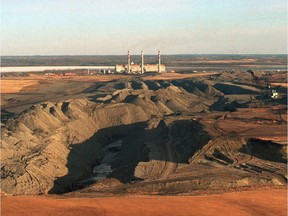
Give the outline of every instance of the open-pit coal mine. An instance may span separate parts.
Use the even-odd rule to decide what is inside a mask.
[[[218,191],[260,187],[278,187],[287,185],[287,89],[278,85],[277,90],[281,94],[277,101],[265,96],[264,90],[250,81],[250,74],[240,75],[236,73],[227,74],[225,78],[233,76],[237,82],[224,81],[225,74],[212,75],[205,78],[190,78],[178,80],[154,80],[141,77],[127,78],[98,83],[75,82],[64,95],[51,98],[41,98],[41,87],[29,91],[31,104],[27,103],[22,109],[17,103],[23,97],[28,97],[25,91],[12,95],[3,96],[6,102],[1,108],[10,116],[2,121],[1,172],[1,193],[17,195],[56,194],[84,195],[89,194],[109,195],[124,194],[192,194],[201,191]],[[55,86],[57,81],[46,81],[46,86]],[[60,80],[57,85],[69,85]]]

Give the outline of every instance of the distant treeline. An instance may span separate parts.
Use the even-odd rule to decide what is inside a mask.
[[[1,56],[1,67],[24,66],[68,66],[103,66],[119,64],[126,64],[127,60],[127,55],[93,55],[89,56]],[[255,59],[255,61],[247,62],[228,63],[226,64],[239,65],[243,64],[260,65],[265,65],[269,64],[280,65],[287,65],[287,55],[161,55],[161,62],[167,66],[171,66],[173,67],[180,66],[205,65],[203,64],[216,65],[222,64],[223,66],[223,62],[216,63],[221,60],[227,61],[232,60],[251,59]],[[158,62],[158,58],[157,55],[145,55],[145,64],[154,64]],[[131,55],[131,62],[137,63],[141,62],[141,55]],[[212,62],[208,61],[215,60]]]

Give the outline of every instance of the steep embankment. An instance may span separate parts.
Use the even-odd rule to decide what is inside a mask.
[[[211,99],[203,102],[199,97],[169,83],[158,82],[152,84],[158,87],[154,92],[147,82],[132,81],[121,84],[114,84],[102,89],[102,95],[91,97],[91,101],[84,99],[67,100],[56,103],[47,102],[35,105],[22,113],[18,117],[8,120],[2,129],[1,166],[2,192],[16,194],[35,194],[51,192],[56,193],[69,191],[73,182],[87,178],[92,172],[92,168],[103,155],[102,145],[99,141],[97,131],[115,127],[116,131],[126,130],[118,136],[123,136],[133,129],[134,123],[147,121],[153,116],[161,116],[179,111],[190,111],[199,112],[208,109],[207,103],[211,103]],[[120,127],[124,125],[131,125],[131,127]],[[117,167],[113,175],[117,175]],[[135,162],[129,160],[126,164]],[[113,131],[108,137],[112,134],[118,134]]]
[[[92,140],[88,140],[98,129],[118,125],[129,124],[136,122],[145,121],[149,118],[141,108],[128,104],[109,105],[104,108],[97,109],[96,105],[84,99],[62,102],[56,104],[48,103],[34,106],[21,115],[16,119],[10,120],[2,131],[2,162],[1,166],[2,188],[4,192],[16,194],[23,194],[46,193],[53,185],[55,179],[66,174],[70,168],[78,170],[80,172],[73,172],[76,176],[70,176],[71,179],[66,182],[67,185],[78,179],[88,175],[91,171],[91,167],[96,159],[101,157],[101,146]],[[79,157],[74,156],[73,160],[69,160],[69,156],[70,150],[74,144],[82,146],[77,153]],[[69,167],[67,167],[68,161],[69,161]]]
[[[7,121],[2,127],[1,190],[6,193],[19,194],[61,193],[89,185],[104,172],[109,179],[103,180],[86,189],[102,193],[185,193],[197,190],[217,189],[264,185],[285,185],[287,180],[285,173],[287,144],[283,141],[287,127],[283,118],[287,115],[285,107],[276,109],[236,109],[249,103],[249,99],[240,104],[234,99],[227,99],[223,92],[227,86],[222,84],[216,91],[211,81],[192,80],[158,81],[135,79],[91,85],[70,100],[63,100],[56,102],[42,102],[31,107],[18,116]],[[224,110],[225,106],[232,106],[234,112],[216,112],[212,110]],[[232,84],[228,86],[236,93],[240,90],[247,94],[246,90],[240,86],[234,89]],[[266,138],[275,142],[263,141],[263,130]],[[93,173],[93,167],[97,167],[97,171]],[[272,131],[277,131],[277,138]]]

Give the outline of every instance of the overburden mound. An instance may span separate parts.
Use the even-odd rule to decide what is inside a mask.
[[[71,187],[71,184],[77,180],[84,179],[91,174],[93,165],[103,156],[103,149],[100,143],[93,138],[97,132],[106,128],[117,127],[116,131],[121,131],[121,126],[132,125],[130,128],[134,128],[133,124],[141,122],[146,122],[153,116],[159,117],[172,114],[178,111],[192,111],[199,112],[208,109],[209,99],[207,103],[203,103],[198,96],[191,94],[185,90],[168,83],[164,84],[160,82],[139,82],[132,81],[130,82],[119,83],[106,85],[106,89],[102,90],[107,92],[108,86],[112,93],[104,93],[99,96],[94,96],[89,99],[75,99],[60,101],[56,103],[48,102],[37,104],[26,110],[18,116],[8,120],[2,130],[2,140],[1,153],[2,151],[1,176],[2,181],[1,190],[6,193],[15,194],[37,194],[46,193],[54,187],[54,182],[61,185],[62,191],[57,186],[57,192],[63,192]],[[63,180],[57,181],[58,178],[67,174],[72,168],[73,174]],[[76,151],[72,160],[69,159],[70,150]],[[123,136],[124,132],[119,134]],[[154,86],[158,86],[157,90]]]
[[[252,152],[264,147],[261,139],[249,140],[228,131],[222,130],[218,123],[224,124],[228,121],[236,122],[242,120],[237,118],[229,118],[229,111],[235,111],[240,107],[244,107],[250,100],[240,103],[230,98],[225,98],[225,92],[227,85],[217,85],[204,80],[147,81],[139,79],[129,79],[96,84],[81,92],[82,97],[78,96],[73,99],[37,103],[14,118],[9,118],[2,127],[1,166],[1,191],[10,194],[30,194],[65,193],[81,188],[96,182],[94,186],[98,191],[109,190],[113,193],[142,191],[144,193],[175,193],[208,187],[215,185],[220,188],[230,180],[239,185],[256,184],[260,181],[259,172],[267,172],[265,183],[274,184],[282,184],[285,180],[283,172],[287,159],[283,155],[284,147],[276,144],[267,144],[276,154],[269,166],[262,161],[269,160],[269,155],[256,154]],[[227,182],[223,181],[231,171],[234,179],[227,178]],[[220,115],[213,112],[220,109]],[[238,94],[239,86],[234,89]],[[202,176],[205,181],[198,180]],[[229,89],[234,87],[230,84]]]

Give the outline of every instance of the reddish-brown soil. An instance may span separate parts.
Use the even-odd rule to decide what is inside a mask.
[[[1,80],[1,93],[16,93],[20,91],[24,88],[30,86],[35,86],[39,84],[37,80],[23,80],[13,79],[11,80]]]
[[[277,86],[288,87],[288,83],[272,83],[271,82],[272,86]]]
[[[26,80],[24,81],[29,82],[31,80],[45,80],[49,79],[54,80],[65,80],[86,81],[95,81],[104,82],[119,79],[135,77],[135,75],[127,75],[116,74],[112,75],[106,75],[84,76],[48,76],[34,75],[27,77],[12,77],[2,78],[0,81],[4,83],[9,81],[12,82],[12,81],[17,82],[21,80]],[[192,73],[188,74],[172,73],[165,73],[154,75],[146,75],[142,77],[145,80],[156,80],[169,79],[169,80],[173,79],[194,78],[192,77],[207,76],[217,74],[216,72],[212,72],[208,73]]]
[[[287,121],[286,106],[272,106],[268,108],[240,108],[236,111],[227,115],[227,112],[221,116],[220,113],[215,114],[215,113],[206,116],[204,121],[208,124],[213,125],[212,130],[214,129],[216,134],[219,135],[225,133],[236,131],[240,136],[245,137],[252,137],[265,140],[270,140],[282,144],[287,144]],[[221,118],[219,118],[220,114]]]
[[[160,75],[154,76],[147,76],[142,79],[144,80],[171,80],[176,79],[193,78],[207,76],[212,75],[219,74],[215,72],[211,72],[209,73],[201,73],[187,74],[171,73],[164,73]]]
[[[1,172],[2,208],[2,215],[174,215],[285,215],[287,210],[286,199],[287,171],[287,105],[285,99],[287,93],[285,88],[275,87],[280,95],[278,101],[268,98],[263,88],[254,81],[249,73],[223,73],[210,76],[206,79],[202,77],[213,73],[178,74],[174,73],[142,76],[124,75],[107,75],[64,77],[37,76],[8,78],[1,80],[2,88],[1,109],[3,114],[1,158],[2,162]],[[98,177],[101,173],[98,163],[105,164],[108,159],[112,169],[107,179],[98,180],[88,187],[91,182],[91,175]],[[62,196],[50,195],[32,196],[34,194],[58,194],[72,192]],[[273,83],[283,83],[283,76],[278,79],[273,79]],[[117,154],[110,160],[108,156],[115,151]],[[22,195],[26,194],[31,196],[7,196],[7,194]],[[91,172],[91,165],[99,171]],[[218,195],[210,195],[216,190]]]
[[[62,215],[95,215],[99,216],[104,215],[154,215],[161,215],[166,216],[173,215],[228,215],[232,216],[257,215],[271,215],[283,216],[287,214],[287,190],[283,189],[270,189],[268,190],[245,191],[239,192],[231,192],[223,194],[199,196],[131,196],[115,197],[93,198],[72,198],[54,197],[20,196],[16,197],[12,196],[6,196],[2,197],[2,215],[16,216],[35,215]]]
[[[34,76],[24,77],[3,78],[0,80],[1,90],[1,94],[8,93],[16,93],[22,91],[29,91],[37,89],[37,86],[40,84],[39,81],[44,80],[66,80],[77,81],[98,82],[107,82],[118,79],[129,78],[133,77],[133,75],[125,75],[127,76],[119,75],[113,75],[81,76],[74,76],[69,77],[65,76],[52,76],[54,77],[32,75]],[[164,73],[159,75],[155,76],[150,75],[143,77],[143,80],[165,80],[178,79],[191,78],[212,75],[217,73],[206,73],[188,74],[168,73]]]

